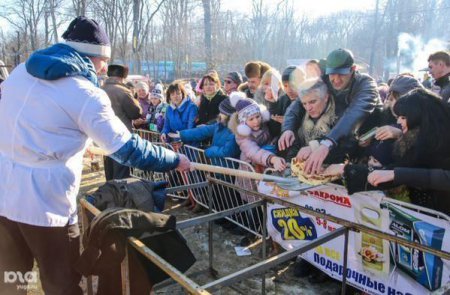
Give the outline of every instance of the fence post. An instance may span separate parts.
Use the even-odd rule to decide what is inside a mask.
[[[262,230],[262,260],[266,260],[267,255],[266,251],[267,239],[267,212],[267,202],[265,199],[263,203]],[[262,294],[266,294],[266,289],[265,272],[263,272],[262,275]]]
[[[209,221],[208,224],[208,237],[209,257],[209,270],[211,274],[213,277],[217,277],[218,272],[214,269],[213,264],[213,258],[214,254],[213,247],[213,221]],[[208,196],[208,202],[209,214],[212,214],[212,185],[213,185],[208,179],[208,193],[207,198]]]
[[[349,230],[346,226],[345,228],[344,239],[344,247],[343,266],[343,275],[341,289],[341,295],[345,295],[346,291],[347,264],[348,248],[348,242]]]

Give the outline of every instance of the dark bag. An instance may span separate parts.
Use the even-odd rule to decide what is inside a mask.
[[[163,211],[165,202],[166,193],[165,189],[169,183],[165,181],[153,182],[136,178],[125,178],[127,179],[114,180],[110,180],[100,187],[91,195],[87,196],[87,200],[100,210],[102,211],[109,208],[115,208],[119,207],[133,209],[137,209],[148,212],[155,211],[155,206],[158,211]]]

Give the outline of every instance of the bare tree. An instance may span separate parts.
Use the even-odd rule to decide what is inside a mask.
[[[133,0],[133,34],[132,41],[133,61],[135,65],[134,71],[141,72],[141,54],[143,50],[143,45],[147,43],[146,41],[148,37],[149,29],[149,25],[154,16],[158,12],[165,0],[146,1],[138,0]]]
[[[213,58],[212,53],[212,38],[211,33],[212,35],[211,20],[211,1],[209,0],[202,0],[203,7],[204,13],[204,32],[205,52],[207,65],[210,70],[214,67],[212,62]]]
[[[75,16],[86,16],[88,7],[88,0],[72,0],[73,11],[75,11]]]
[[[0,15],[5,19],[13,26],[19,31],[23,32],[25,40],[30,40],[30,48],[32,51],[36,50],[39,46],[38,34],[39,30],[39,24],[44,13],[45,5],[45,0],[16,0],[16,1],[5,7],[5,11]]]

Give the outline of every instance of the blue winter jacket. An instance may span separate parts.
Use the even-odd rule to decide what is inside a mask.
[[[163,129],[161,133],[166,134],[170,132],[175,132],[187,129],[191,129],[195,127],[196,122],[198,114],[198,108],[189,98],[185,98],[182,102],[180,106],[175,108],[172,104],[167,108],[165,120]]]
[[[190,141],[194,141],[198,142],[213,138],[212,139],[212,142],[210,147],[205,150],[206,157],[211,158],[225,158],[223,157],[239,158],[240,152],[239,146],[237,144],[233,132],[226,126],[218,122],[211,125],[205,125],[192,129],[180,131],[180,137],[183,142]]]
[[[82,76],[91,81],[94,85],[98,86],[98,81],[94,65],[88,57],[76,51],[71,47],[65,44],[57,43],[57,44],[42,50],[35,51],[26,62],[26,68],[28,73],[37,78],[45,80],[54,80],[66,77]]]
[[[55,80],[66,77],[83,76],[97,86],[98,82],[94,65],[89,58],[79,53],[69,46],[58,43],[48,48],[34,52],[26,62],[26,66],[27,72],[33,76],[43,80]],[[144,170],[151,170],[164,172],[176,168],[179,162],[179,155],[170,150],[156,146],[134,134],[120,149],[109,157],[124,165],[135,167]]]
[[[163,172],[171,170],[177,167],[179,162],[179,156],[171,150],[155,145],[146,140],[140,138],[137,134],[133,134],[130,140],[125,143],[120,149],[110,156],[114,160],[124,165],[138,168],[142,170],[149,170]]]

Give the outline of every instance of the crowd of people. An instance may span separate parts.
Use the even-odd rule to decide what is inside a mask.
[[[111,50],[108,35],[94,20],[78,16],[63,35],[65,42],[34,52],[25,63],[18,66],[1,86],[0,115],[0,196],[0,253],[10,253],[0,263],[0,271],[19,270],[25,272],[33,267],[33,258],[38,260],[43,288],[48,293],[80,294],[79,285],[80,275],[71,267],[79,254],[79,237],[77,221],[76,199],[81,177],[82,157],[91,139],[109,155],[105,159],[106,179],[117,179],[130,177],[130,166],[153,171],[190,170],[190,162],[187,157],[144,140],[132,132],[133,128],[158,132],[162,142],[182,142],[205,149],[205,154],[214,165],[214,159],[228,157],[239,159],[254,166],[258,173],[269,167],[283,173],[293,158],[305,162],[305,173],[310,174],[341,176],[349,194],[363,190],[387,190],[404,184],[408,199],[414,204],[450,214],[450,54],[445,51],[431,53],[428,60],[430,74],[434,81],[431,85],[428,79],[422,83],[409,73],[403,73],[384,83],[377,83],[371,76],[359,72],[351,50],[339,48],[331,51],[325,59],[309,61],[305,66],[288,66],[280,72],[264,61],[251,61],[243,65],[243,75],[238,71],[227,73],[222,80],[216,70],[210,70],[194,85],[187,81],[176,80],[169,84],[140,82],[135,85],[127,83],[128,67],[119,64],[107,65]],[[108,79],[99,89],[97,76],[107,68]],[[311,275],[306,265],[299,262],[299,276]],[[17,292],[12,286],[2,283],[0,291]],[[241,194],[242,203],[251,201],[248,196]],[[58,245],[54,251],[48,252],[49,245]]]
[[[371,76],[359,72],[351,51],[346,49],[335,49],[323,60],[311,60],[304,67],[289,66],[281,72],[263,61],[251,61],[244,65],[244,78],[237,72],[230,72],[225,76],[223,89],[218,73],[212,69],[199,80],[194,92],[185,90],[191,86],[188,82],[175,81],[168,86],[166,98],[169,105],[166,112],[164,126],[160,131],[162,142],[181,141],[190,145],[205,148],[205,154],[214,164],[214,159],[227,157],[239,159],[252,165],[256,172],[262,173],[267,167],[282,172],[289,166],[292,157],[305,162],[305,173],[337,177],[346,180],[337,182],[345,185],[350,195],[358,191],[383,190],[394,199],[400,191],[392,188],[401,187],[401,198],[414,204],[449,214],[450,210],[450,192],[448,182],[450,175],[450,136],[446,130],[450,127],[449,90],[450,54],[442,50],[429,55],[429,70],[435,84],[422,83],[410,73],[403,73],[391,79],[386,83],[377,83]],[[311,276],[314,282],[327,278],[314,272],[308,264],[300,260],[296,264],[296,275],[301,276]],[[143,117],[154,117],[153,110],[142,103]],[[243,204],[252,201],[254,197],[241,193],[239,197]],[[238,178],[235,183],[250,190],[256,190]],[[247,236],[242,239],[241,245],[245,246],[253,240]],[[233,225],[220,223],[226,228],[236,232]],[[242,165],[234,168],[243,170],[248,169]]]
[[[358,178],[357,187],[379,189],[381,185],[394,186],[404,183],[399,173],[407,169],[428,169],[431,174],[436,169],[442,169],[445,176],[450,155],[447,151],[449,137],[445,131],[448,124],[450,54],[442,50],[429,55],[429,70],[435,84],[425,85],[409,73],[403,73],[391,79],[386,83],[378,83],[371,77],[358,71],[351,51],[344,49],[335,49],[323,60],[311,60],[303,67],[290,65],[281,72],[263,61],[251,61],[244,65],[244,79],[238,71],[225,74],[223,88],[217,71],[212,70],[206,73],[194,87],[187,81],[173,81],[165,90],[162,83],[156,83],[152,90],[142,81],[135,87],[141,110],[140,118],[128,117],[127,124],[138,128],[160,132],[162,142],[180,141],[195,146],[210,148],[214,147],[213,135],[219,132],[218,126],[225,128],[234,136],[232,142],[239,147],[240,157],[234,148],[211,157],[235,157],[252,164],[259,173],[269,167],[282,172],[293,157],[306,162],[305,169],[308,174],[338,174],[350,180],[345,183],[354,184],[348,172],[364,164],[370,172],[361,184]],[[434,197],[427,187],[409,189],[411,202],[429,208],[448,213],[449,198]],[[210,134],[205,138],[195,136],[197,128]],[[125,66],[111,64],[110,68],[121,67],[125,72]],[[428,197],[418,198],[415,192],[420,192]],[[129,99],[130,106],[136,106],[136,100]],[[347,187],[351,193],[357,191],[354,187]],[[125,90],[131,98],[133,89]],[[107,91],[108,82],[104,87]]]

